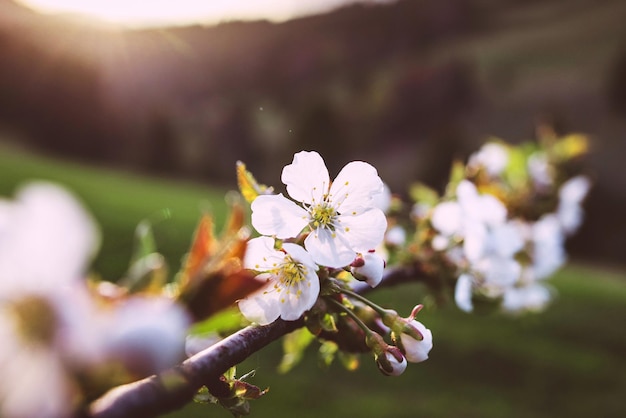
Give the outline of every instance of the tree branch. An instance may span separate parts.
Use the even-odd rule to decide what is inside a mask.
[[[158,375],[112,389],[90,405],[85,417],[96,418],[154,417],[167,412],[179,409],[191,401],[193,397],[202,386],[211,385],[230,368],[238,364],[272,342],[304,325],[304,320],[286,321],[279,319],[271,324],[264,326],[249,326],[241,330],[186,360],[180,365]],[[424,275],[417,266],[389,269],[379,287],[388,286],[411,281],[427,280],[428,276]],[[364,293],[372,289],[357,283],[355,291]]]

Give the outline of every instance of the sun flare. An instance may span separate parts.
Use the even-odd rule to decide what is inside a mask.
[[[216,23],[221,21],[236,20],[266,19],[276,21],[284,20],[301,15],[328,10],[349,3],[353,3],[359,0],[317,0],[313,2],[307,2],[296,0],[206,0],[202,1],[194,0],[69,0],[17,0],[21,3],[39,12],[50,14],[69,14],[89,17],[110,23],[136,27],[171,25],[180,25],[200,23]],[[382,0],[369,0],[373,2]]]

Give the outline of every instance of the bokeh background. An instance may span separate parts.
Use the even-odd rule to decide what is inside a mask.
[[[619,0],[406,0],[353,4],[348,2],[341,8],[279,21],[251,20],[187,26],[129,29],[72,16],[43,15],[11,0],[0,0],[0,191],[7,196],[26,178],[47,178],[65,183],[83,199],[102,227],[102,247],[93,269],[111,281],[123,274],[131,254],[134,227],[142,218],[153,221],[159,246],[176,272],[200,212],[211,209],[220,222],[225,216],[224,192],[235,187],[235,161],[242,160],[261,182],[280,186],[280,171],[300,149],[318,150],[334,174],[348,161],[362,159],[372,163],[395,192],[402,194],[414,179],[442,188],[452,160],[465,158],[490,136],[515,143],[534,138],[538,125],[551,125],[558,133],[579,132],[590,135],[591,150],[585,168],[595,183],[586,205],[587,220],[579,234],[568,243],[573,263],[556,277],[555,284],[561,295],[546,314],[520,319],[466,316],[452,306],[431,307],[421,314],[436,335],[432,358],[396,379],[382,377],[367,357],[357,372],[344,371],[338,364],[319,369],[313,347],[303,364],[285,377],[274,372],[281,353],[277,343],[242,364],[241,372],[258,369],[254,383],[272,388],[269,395],[253,404],[254,416],[312,416],[549,417],[626,416],[626,406],[620,396],[626,393],[626,334],[622,325],[626,314],[626,177],[623,172],[626,144],[626,2]],[[417,286],[403,293],[379,292],[380,302],[409,308],[423,299],[425,291]],[[224,410],[193,406],[178,416],[229,416]]]

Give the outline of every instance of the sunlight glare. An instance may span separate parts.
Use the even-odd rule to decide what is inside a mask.
[[[307,2],[300,0],[175,0],[21,0],[17,0],[25,5],[42,13],[83,15],[111,23],[135,27],[167,25],[178,25],[200,23],[216,23],[221,21],[236,20],[266,19],[276,21],[281,21],[297,16],[331,9],[358,0],[317,0],[313,2]],[[369,0],[374,3],[382,0]]]

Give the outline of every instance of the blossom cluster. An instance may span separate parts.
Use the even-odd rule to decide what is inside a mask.
[[[291,199],[279,194],[260,193],[251,199],[252,225],[262,236],[249,240],[243,266],[258,273],[256,278],[266,284],[258,291],[239,301],[239,308],[246,318],[261,325],[269,324],[278,318],[285,320],[295,320],[305,315],[309,317],[320,316],[319,311],[307,315],[316,305],[323,289],[331,310],[323,315],[333,314],[333,321],[353,321],[361,328],[358,336],[374,354],[382,371],[387,374],[398,374],[403,371],[407,360],[417,362],[425,360],[432,344],[432,335],[422,324],[412,319],[404,319],[381,308],[364,298],[358,298],[379,312],[382,317],[392,317],[403,324],[397,335],[404,335],[403,327],[412,330],[413,340],[398,339],[399,344],[391,346],[367,326],[350,307],[349,298],[357,296],[349,290],[350,285],[341,280],[349,270],[353,279],[364,281],[374,288],[382,279],[385,266],[384,254],[381,249],[388,227],[384,209],[389,198],[389,192],[374,167],[367,163],[359,161],[348,163],[332,182],[322,157],[316,152],[303,151],[294,155],[293,162],[283,169],[281,178]],[[414,355],[417,346],[426,347],[424,355]],[[326,338],[337,338],[338,330],[332,328]]]
[[[545,281],[563,265],[566,259],[565,239],[576,231],[582,221],[583,212],[582,205],[590,187],[590,179],[581,175],[566,179],[559,171],[559,162],[550,157],[550,150],[538,150],[520,155],[519,149],[497,142],[489,142],[470,157],[463,176],[442,200],[417,215],[428,220],[433,232],[427,244],[448,266],[456,280],[454,295],[457,305],[464,311],[472,311],[476,301],[495,302],[504,311],[515,313],[542,310],[548,303],[554,293]],[[547,209],[529,214],[518,204],[519,200],[536,202],[534,208],[541,199]]]

